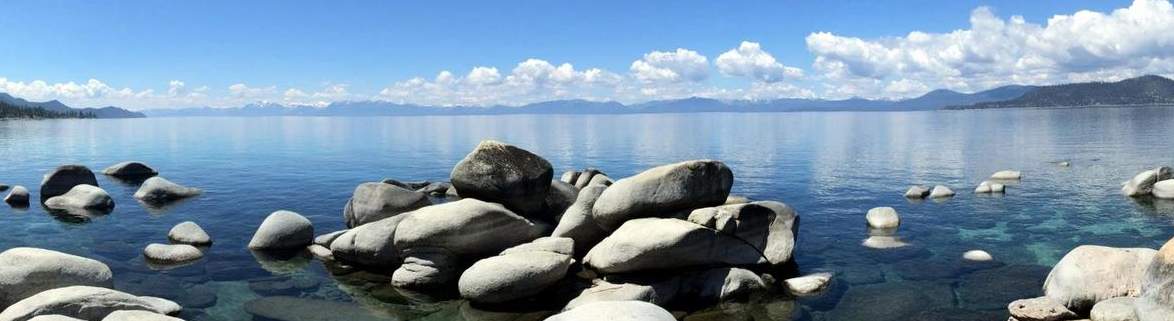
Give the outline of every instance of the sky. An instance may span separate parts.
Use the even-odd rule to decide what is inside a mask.
[[[0,0],[0,91],[34,101],[57,100],[79,107],[114,105],[136,110],[206,106],[234,107],[257,102],[322,106],[339,101],[374,100],[431,105],[515,105],[558,99],[582,99],[630,103],[697,96],[722,99],[851,98],[896,99],[914,97],[941,87],[968,93],[1010,84],[1040,85],[1097,80],[1109,81],[1147,74],[1174,75],[1174,8],[1168,0],[1102,1],[490,1],[138,1]]]

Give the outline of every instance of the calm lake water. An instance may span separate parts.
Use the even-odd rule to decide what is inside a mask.
[[[1136,201],[1120,195],[1119,183],[1148,168],[1174,164],[1174,108],[862,113],[682,114],[563,116],[550,115],[352,118],[179,118],[104,120],[0,121],[0,183],[28,186],[36,198],[41,176],[59,164],[78,163],[97,170],[124,160],[144,160],[174,182],[204,189],[204,195],[164,209],[149,209],[131,198],[137,187],[99,175],[98,180],[118,204],[112,214],[80,220],[52,216],[36,205],[24,211],[0,206],[0,250],[20,245],[47,248],[102,260],[114,270],[116,288],[137,294],[170,298],[187,307],[182,317],[191,320],[251,320],[244,303],[265,296],[293,296],[333,302],[330,314],[370,312],[392,320],[501,320],[542,318],[542,313],[519,315],[482,311],[460,302],[415,303],[394,293],[379,276],[332,276],[320,262],[304,259],[281,262],[259,261],[244,248],[259,222],[275,209],[293,210],[311,219],[318,234],[344,228],[341,210],[357,183],[385,179],[446,181],[451,168],[482,139],[498,139],[540,154],[554,165],[557,174],[569,169],[599,167],[615,179],[631,175],[652,166],[689,159],[710,158],[725,161],[735,172],[734,194],[761,200],[778,200],[793,206],[802,217],[796,259],[801,272],[836,271],[832,287],[823,296],[794,300],[780,297],[753,304],[719,306],[689,315],[689,320],[1003,320],[1010,300],[1041,295],[1040,286],[1051,265],[1073,247],[1083,244],[1156,248],[1174,235],[1174,202]],[[140,251],[151,242],[166,243],[169,228],[187,219],[201,224],[216,240],[204,259],[181,268],[159,269],[144,262]],[[893,206],[903,216],[898,235],[909,247],[875,251],[860,245],[868,236],[864,221],[865,211],[875,206]],[[970,193],[979,182],[1001,168],[1022,170],[1025,178],[1001,196],[981,196]],[[944,201],[909,202],[901,195],[910,184],[951,186],[959,195]],[[963,251],[985,249],[1001,263],[981,266],[960,262]],[[1056,161],[1071,161],[1071,167],[1059,167]]]

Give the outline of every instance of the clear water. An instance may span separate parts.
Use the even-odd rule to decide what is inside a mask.
[[[1038,295],[1049,266],[1077,244],[1156,247],[1174,235],[1174,203],[1132,200],[1119,194],[1119,184],[1141,170],[1174,163],[1174,108],[859,113],[692,114],[565,116],[548,115],[366,118],[207,118],[86,120],[0,121],[0,183],[28,186],[35,194],[42,175],[59,164],[80,163],[97,170],[124,160],[147,161],[172,181],[206,190],[202,196],[161,210],[144,208],[131,197],[136,187],[99,176],[99,184],[115,197],[115,212],[81,221],[52,216],[37,206],[23,211],[0,206],[0,248],[35,246],[96,258],[112,266],[119,290],[174,299],[188,308],[182,316],[190,320],[251,320],[243,305],[254,298],[279,295],[338,302],[332,309],[401,320],[541,319],[543,312],[516,314],[484,312],[461,302],[415,303],[390,291],[384,278],[366,275],[334,277],[317,261],[260,262],[244,248],[256,226],[271,211],[288,208],[312,219],[319,234],[343,228],[341,209],[356,184],[390,177],[405,180],[445,180],[452,166],[482,139],[493,138],[517,145],[546,157],[560,171],[597,166],[613,177],[624,177],[658,164],[706,157],[725,161],[735,172],[734,194],[791,204],[802,216],[796,260],[802,272],[836,271],[832,288],[822,296],[796,300],[778,297],[760,303],[724,305],[691,314],[689,320],[1003,320],[1008,301]],[[200,223],[216,240],[204,259],[189,266],[162,270],[145,263],[140,253],[147,243],[166,242],[167,229],[187,219]],[[863,213],[875,206],[893,206],[904,218],[897,235],[911,246],[893,250],[871,250],[860,245],[867,236]],[[1001,168],[1022,170],[1026,177],[1003,196],[977,196],[970,192],[977,183]],[[959,195],[946,201],[909,202],[901,195],[910,184],[951,186]],[[960,255],[971,248],[989,251],[1002,265],[982,267],[960,263]],[[1061,159],[1072,162],[1071,168],[1055,165]]]

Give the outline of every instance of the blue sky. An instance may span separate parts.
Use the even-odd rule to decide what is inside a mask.
[[[37,100],[58,99],[77,105],[119,105],[137,109],[192,106],[233,106],[258,101],[318,105],[340,100],[383,100],[443,105],[520,104],[539,100],[577,98],[631,102],[692,96],[738,99],[793,97],[843,98],[847,97],[894,98],[914,96],[939,87],[971,92],[1009,83],[1042,83],[1119,78],[1145,73],[1170,74],[1174,12],[1166,0],[1110,1],[879,1],[643,2],[618,1],[412,2],[368,1],[118,1],[0,1],[0,40],[0,90]]]

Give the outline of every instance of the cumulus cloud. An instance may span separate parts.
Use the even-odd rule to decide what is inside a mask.
[[[633,62],[629,68],[632,75],[639,80],[649,82],[698,82],[704,80],[708,77],[708,59],[697,52],[687,49],[679,48],[672,52],[653,51],[645,54],[642,58]]]
[[[394,102],[449,106],[454,105],[492,105],[496,104],[513,105],[553,99],[586,99],[603,100],[611,97],[607,94],[621,82],[622,76],[597,68],[578,70],[570,62],[556,65],[544,60],[532,58],[518,63],[504,78],[496,67],[476,67],[461,77],[449,71],[441,71],[431,80],[418,77],[398,82],[381,90],[377,98]]]
[[[722,54],[715,60],[715,64],[720,72],[726,75],[751,78],[758,81],[770,83],[778,82],[787,79],[801,77],[804,71],[798,68],[785,66],[777,61],[772,55],[762,49],[759,43],[744,41],[739,46]]]

